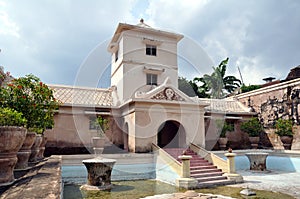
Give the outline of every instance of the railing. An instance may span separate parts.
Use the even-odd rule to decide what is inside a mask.
[[[199,146],[192,143],[191,142],[190,149],[193,151],[203,158],[211,163],[215,166],[217,166],[217,168],[222,170],[223,172],[227,173],[228,171],[228,166],[227,161],[212,153]]]
[[[155,144],[152,144],[152,149],[156,154],[157,152],[157,156],[163,160],[165,164],[166,164],[170,167],[171,167],[173,171],[177,173],[179,175],[181,175],[182,169],[182,164],[165,151]]]

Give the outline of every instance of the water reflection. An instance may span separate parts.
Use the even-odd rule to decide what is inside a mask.
[[[135,181],[125,181],[113,182],[113,189],[110,191],[94,191],[86,192],[80,191],[80,185],[70,184],[64,186],[64,199],[79,199],[84,198],[91,199],[91,198],[95,199],[99,198],[104,199],[122,199],[126,198],[135,199],[152,195],[161,194],[172,193],[180,191],[186,191],[184,190],[180,190],[174,186],[159,181],[151,180],[139,180]]]

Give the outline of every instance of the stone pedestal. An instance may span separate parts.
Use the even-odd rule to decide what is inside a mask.
[[[99,157],[99,158],[84,160],[82,162],[85,166],[87,169],[88,175],[87,180],[87,184],[82,186],[81,187],[82,190],[109,190],[112,188],[111,179],[111,173],[116,160],[112,159],[103,159]]]
[[[229,180],[233,180],[237,183],[239,183],[243,182],[243,177],[239,174],[236,173],[235,166],[235,159],[234,159],[236,155],[235,153],[225,153],[225,155],[227,158],[228,172],[223,175],[226,176]]]
[[[248,158],[250,162],[250,170],[259,171],[265,171],[267,170],[266,165],[266,159],[268,155],[268,153],[256,152],[252,152],[254,153],[247,153],[245,154]]]
[[[180,188],[190,189],[194,189],[197,188],[198,183],[197,179],[193,178],[190,178],[190,159],[193,157],[191,156],[184,155],[177,157],[182,160],[182,163],[181,178],[176,179],[176,186]]]
[[[198,183],[197,179],[193,178],[180,178],[176,179],[176,186],[180,188],[191,189],[196,189],[198,185]]]

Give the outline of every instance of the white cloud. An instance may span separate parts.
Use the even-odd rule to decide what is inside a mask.
[[[34,1],[0,0],[0,47],[2,51],[0,55],[0,64],[17,76],[33,72],[47,82],[71,84],[81,63],[92,49],[98,44],[111,37],[118,23],[122,22],[134,24],[138,23],[139,17],[144,17],[146,23],[154,27],[180,33],[193,39],[195,43],[201,45],[216,64],[227,57],[230,58],[228,73],[238,76],[237,65],[241,68],[246,82],[254,84],[261,82],[261,78],[268,76],[274,76],[278,78],[285,78],[290,68],[300,64],[300,40],[299,36],[300,24],[300,2],[292,0],[283,0],[276,2],[272,0],[258,1],[247,1],[229,0],[225,2],[207,0],[203,1],[193,0],[182,1],[178,0],[171,0],[141,1],[137,0],[125,1],[121,0],[109,1],[98,1],[94,0],[86,1],[68,0],[60,1],[46,0]]]
[[[149,16],[150,23],[154,25],[154,27],[160,27],[164,29],[172,29],[176,28],[177,31],[182,31],[182,27],[192,20],[199,20],[194,18],[197,12],[198,12],[211,0],[188,0],[184,1],[178,0],[158,0],[154,1],[150,1],[149,6],[146,12]]]
[[[269,77],[282,78],[286,78],[283,76],[281,76],[280,70],[277,68],[273,66],[265,67],[263,65],[263,58],[259,56],[255,56],[257,57],[239,57],[235,63],[235,65],[240,67],[241,72],[243,80],[245,84],[245,85],[256,84],[260,84],[264,83],[263,78]],[[236,77],[240,77],[239,74],[235,73]]]
[[[18,38],[20,37],[19,32],[19,28],[15,22],[11,19],[9,17],[6,11],[5,10],[6,5],[5,2],[0,2],[0,35],[5,36],[12,36]]]

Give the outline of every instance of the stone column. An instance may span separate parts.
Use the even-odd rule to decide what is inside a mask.
[[[176,180],[176,186],[182,188],[189,189],[193,189],[197,188],[198,183],[197,179],[193,178],[190,178],[190,159],[193,157],[191,156],[184,155],[177,157],[182,160],[181,173],[181,177],[177,179]]]
[[[228,173],[225,173],[224,176],[226,176],[229,180],[233,180],[237,183],[239,183],[243,182],[243,177],[239,174],[236,173],[235,168],[235,159],[236,153],[225,153],[226,158],[227,157]]]
[[[182,160],[182,164],[181,177],[184,178],[190,178],[190,159],[193,157],[191,156],[184,155],[177,157]]]

